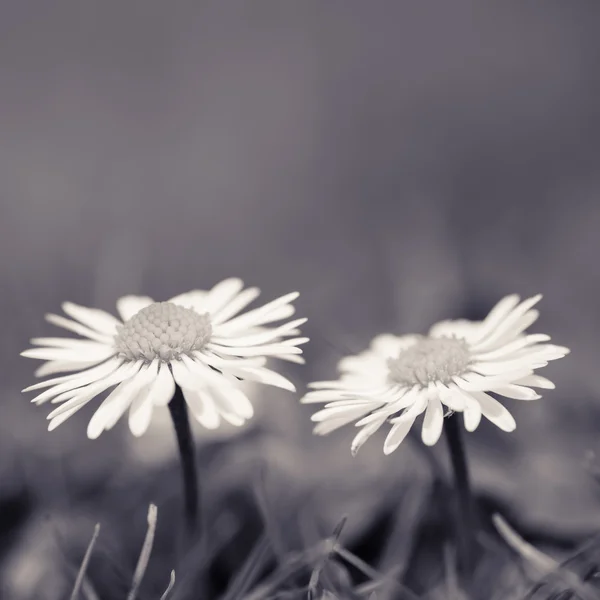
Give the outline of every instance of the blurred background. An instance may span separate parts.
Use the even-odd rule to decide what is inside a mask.
[[[481,318],[505,293],[544,294],[538,328],[573,352],[547,370],[558,387],[538,403],[511,403],[519,428],[509,437],[486,423],[469,438],[476,488],[508,505],[524,527],[574,541],[600,525],[599,495],[584,466],[585,452],[597,450],[600,427],[600,269],[600,7],[599,3],[363,2],[136,2],[31,2],[4,0],[0,6],[0,246],[1,306],[0,501],[6,518],[0,537],[4,580],[25,599],[33,567],[31,545],[48,521],[59,538],[75,527],[70,515],[83,511],[91,524],[101,518],[92,503],[82,510],[81,488],[87,501],[100,497],[118,462],[128,464],[142,480],[158,465],[168,465],[177,479],[173,434],[158,417],[146,439],[134,440],[123,425],[93,443],[85,439],[86,410],[51,434],[46,433],[45,408],[33,408],[20,390],[32,382],[35,362],[18,356],[32,337],[51,333],[43,313],[58,311],[64,299],[113,311],[117,297],[135,292],[163,300],[193,288],[207,289],[225,277],[238,276],[262,289],[264,301],[298,289],[298,316],[308,316],[307,366],[286,368],[301,392],[306,381],[330,377],[340,356],[360,351],[377,332],[423,332],[439,318]],[[300,407],[294,394],[256,390],[258,440],[228,451],[231,465],[259,458],[302,489],[321,488],[320,513],[332,526],[344,511],[350,515],[348,527],[360,529],[376,499],[365,483],[392,486],[425,470],[420,450],[408,444],[389,458],[381,454],[381,437],[370,441],[353,461],[349,454],[350,430],[313,441],[310,431],[310,407]],[[142,531],[150,493],[140,500],[139,518]]]

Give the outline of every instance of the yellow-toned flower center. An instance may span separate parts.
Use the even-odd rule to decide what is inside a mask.
[[[427,386],[431,382],[449,383],[453,377],[464,373],[468,366],[471,358],[466,342],[460,339],[452,338],[423,338],[412,346],[400,352],[397,358],[388,360],[389,378],[392,382],[411,387],[415,385]]]
[[[131,360],[145,360],[150,361],[158,358],[163,361],[177,360],[183,353],[189,355],[194,351],[201,349],[210,339],[212,332],[211,322],[208,314],[200,314],[191,309],[185,308],[169,302],[159,302],[142,309],[120,327],[115,338],[115,345],[119,354]]]

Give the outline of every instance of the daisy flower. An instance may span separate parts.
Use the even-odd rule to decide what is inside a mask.
[[[92,440],[111,427],[129,410],[129,426],[134,435],[141,436],[149,426],[154,406],[166,406],[174,395],[176,385],[180,386],[190,412],[207,429],[217,428],[222,419],[238,427],[253,415],[253,406],[238,385],[239,380],[249,380],[294,391],[294,386],[287,378],[264,366],[269,357],[303,363],[299,346],[309,340],[298,336],[298,327],[307,319],[296,319],[275,327],[268,325],[289,318],[294,312],[293,302],[299,293],[288,294],[260,307],[240,314],[260,293],[257,288],[244,288],[241,279],[229,278],[207,291],[193,290],[160,303],[143,296],[124,296],[117,301],[117,309],[120,319],[104,311],[66,302],[61,306],[69,318],[52,314],[45,316],[49,322],[79,335],[81,339],[65,338],[37,338],[30,341],[38,347],[24,351],[23,356],[47,361],[36,372],[37,377],[63,372],[74,372],[32,385],[23,391],[45,389],[31,401],[38,405],[49,401],[61,404],[48,415],[49,430],[53,430],[101,393],[114,388],[102,402],[89,422],[87,434]]]
[[[475,431],[483,415],[501,429],[508,432],[515,430],[516,423],[509,411],[489,393],[518,400],[533,400],[541,398],[533,388],[554,389],[554,384],[534,371],[569,353],[567,348],[547,343],[551,337],[543,334],[526,334],[526,329],[537,320],[539,313],[534,307],[542,297],[538,295],[520,302],[518,295],[509,295],[502,299],[481,323],[466,320],[444,321],[433,326],[427,336],[417,335],[398,336],[386,334],[375,337],[368,350],[341,360],[338,366],[342,376],[336,381],[317,382],[310,385],[314,390],[303,396],[303,403],[326,403],[324,408],[313,415],[316,434],[324,435],[354,421],[360,429],[350,446],[353,453],[386,422],[392,424],[384,444],[384,453],[389,454],[398,448],[421,413],[425,412],[422,428],[422,441],[428,445],[434,445],[441,435],[445,412],[454,410],[463,414],[465,429]]]

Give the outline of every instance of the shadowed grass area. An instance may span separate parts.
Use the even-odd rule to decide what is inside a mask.
[[[12,571],[5,574],[4,598],[12,600],[51,600],[68,597],[95,600],[239,600],[361,600],[463,599],[458,584],[449,487],[444,478],[435,473],[430,479],[406,478],[397,487],[372,488],[370,493],[380,495],[379,502],[346,516],[341,511],[334,527],[324,517],[317,487],[300,484],[272,460],[261,429],[253,429],[234,440],[207,443],[198,451],[204,523],[201,536],[187,544],[184,535],[179,473],[177,463],[142,469],[124,465],[91,494],[82,494],[74,506],[31,506],[26,517],[15,523],[16,534],[6,540],[6,559]],[[477,500],[482,516],[473,598],[479,600],[592,600],[600,597],[600,544],[596,538],[577,548],[577,540],[562,540],[533,531],[520,533],[555,558],[527,546],[518,533],[518,517],[491,497],[478,496]],[[19,567],[30,584],[13,587]],[[502,536],[498,534],[498,512],[508,520]],[[145,558],[139,558],[145,540]],[[13,589],[6,588],[7,581],[12,581]]]

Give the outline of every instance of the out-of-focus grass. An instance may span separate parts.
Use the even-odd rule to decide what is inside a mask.
[[[170,582],[172,569],[177,574],[168,600],[276,600],[280,599],[343,600],[461,599],[456,571],[450,495],[445,478],[420,464],[417,470],[390,471],[389,476],[361,491],[338,488],[338,516],[332,526],[331,507],[325,504],[327,481],[310,476],[311,467],[291,471],[284,466],[285,442],[256,427],[231,440],[210,442],[198,450],[204,522],[201,534],[186,550],[181,535],[180,473],[176,462],[156,467],[125,465],[99,487],[82,494],[74,505],[46,506],[39,499],[14,526],[13,536],[4,540],[3,598],[10,600],[52,600],[69,597],[97,521],[102,527],[90,556],[79,597],[104,600],[127,599],[147,528],[146,512],[150,501],[158,506],[158,521],[149,561],[136,596],[140,600],[160,599]],[[509,508],[490,497],[479,497],[482,519],[479,560],[474,580],[474,598],[484,600],[590,600],[600,597],[597,574],[600,552],[597,539],[576,550],[575,541],[544,539],[530,532],[529,537],[564,563],[554,573],[544,573],[522,558],[497,534],[490,517],[497,511],[509,515],[509,522],[519,523]],[[341,502],[346,493],[356,493],[355,503]]]

